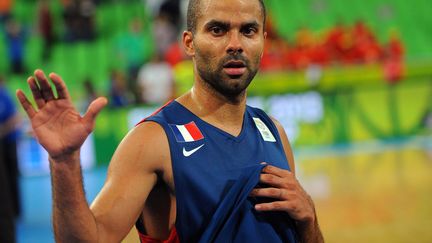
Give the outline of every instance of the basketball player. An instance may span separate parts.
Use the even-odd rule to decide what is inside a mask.
[[[59,95],[55,96],[48,80],[41,70],[35,70],[35,76],[27,79],[38,109],[33,107],[22,91],[17,91],[17,97],[30,118],[37,139],[49,153],[53,188],[54,214],[53,222],[56,240],[60,242],[118,242],[127,235],[135,223],[143,242],[323,242],[312,201],[295,178],[293,157],[287,137],[281,125],[260,110],[246,106],[246,89],[258,70],[266,35],[264,28],[266,12],[262,0],[190,0],[187,19],[189,29],[183,33],[183,43],[186,53],[193,59],[195,75],[192,89],[137,125],[122,141],[113,156],[105,185],[90,207],[85,200],[80,165],[80,148],[87,136],[93,129],[96,116],[107,103],[106,98],[99,98],[91,103],[85,115],[81,117],[73,106],[65,84],[57,74],[48,75]]]

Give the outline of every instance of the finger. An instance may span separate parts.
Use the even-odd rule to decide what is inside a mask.
[[[42,95],[42,96],[46,103],[47,102],[54,99],[54,94],[50,84],[43,71],[39,69],[34,72],[34,73],[38,82]]]
[[[107,99],[104,97],[99,97],[90,104],[88,109],[86,113],[83,118],[88,125],[90,130],[92,130],[94,125],[94,122],[96,118],[100,111],[104,108],[107,103]]]
[[[289,206],[288,202],[280,201],[273,201],[275,202],[257,204],[255,205],[255,209],[258,211],[287,211],[289,207]]]
[[[282,200],[285,200],[284,196],[285,196],[284,190],[283,189],[275,188],[257,188],[251,191],[250,196],[255,197],[264,197]]]
[[[271,174],[280,177],[292,176],[292,172],[291,172],[287,170],[281,169],[277,167],[270,165],[268,165],[264,167],[262,171],[264,173]]]
[[[27,114],[30,119],[34,117],[36,114],[36,112],[34,108],[27,98],[25,94],[24,94],[22,90],[17,90],[16,93],[16,95],[21,105]]]
[[[56,89],[58,97],[58,99],[68,99],[70,98],[68,89],[64,82],[60,76],[54,73],[50,73],[49,76],[49,77],[52,81]]]
[[[27,82],[31,90],[34,99],[38,108],[41,109],[46,103],[42,95],[41,91],[38,86],[35,79],[36,78],[30,77],[27,80]]]
[[[282,188],[286,186],[286,182],[283,178],[270,174],[261,174],[260,177],[260,182],[268,185],[272,187],[281,188]]]

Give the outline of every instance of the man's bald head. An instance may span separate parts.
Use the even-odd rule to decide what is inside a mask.
[[[187,30],[192,32],[193,34],[196,30],[197,21],[201,13],[203,12],[200,10],[200,4],[203,0],[189,0],[189,2],[187,14]],[[263,0],[258,0],[260,4],[262,11],[263,18],[264,22],[263,21],[263,26],[265,26],[266,18],[266,9]]]

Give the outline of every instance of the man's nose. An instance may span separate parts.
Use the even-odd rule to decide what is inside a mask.
[[[237,33],[230,33],[229,38],[229,42],[226,49],[227,53],[231,54],[238,53],[242,53],[243,51],[243,49],[240,37],[239,35],[241,34]]]

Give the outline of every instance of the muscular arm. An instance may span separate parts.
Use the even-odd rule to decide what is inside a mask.
[[[100,223],[99,234],[107,236],[103,242],[119,241],[125,237],[135,223],[143,209],[146,200],[157,181],[157,172],[162,172],[164,163],[170,159],[168,144],[167,139],[163,130],[158,124],[151,122],[141,123],[132,133],[130,133],[120,145],[113,157],[108,172],[107,180],[103,188],[92,204],[91,209],[95,217],[96,221]]]
[[[297,230],[301,242],[308,243],[317,243],[324,242],[322,234],[320,230],[313,202],[311,198],[303,189],[295,176],[295,169],[294,158],[290,144],[286,134],[281,124],[277,120],[272,119],[276,126],[280,135],[284,149],[291,171],[291,172],[274,167],[268,165],[263,171],[267,174],[262,175],[262,182],[270,184],[279,189],[262,190],[261,192],[255,190],[256,195],[268,196],[282,200],[264,205],[260,210],[267,211],[286,211],[292,218],[296,220],[297,226]]]
[[[164,150],[168,145],[164,138],[162,128],[154,123],[143,123],[126,136],[119,146],[114,155],[109,166],[107,179],[101,191],[93,202],[90,209],[85,199],[78,159],[72,159],[64,164],[60,161],[51,161],[54,210],[54,225],[56,240],[62,242],[118,242],[125,237],[136,221],[142,210],[145,201],[149,193],[155,184],[157,179],[156,172],[163,160],[167,158],[167,154]]]
[[[47,151],[49,155],[53,192],[53,199],[54,229],[57,242],[119,242],[130,230],[142,209],[145,201],[156,180],[156,172],[161,170],[161,164],[169,158],[168,142],[162,128],[154,123],[144,123],[132,130],[120,144],[111,161],[108,176],[103,188],[90,208],[87,203],[84,194],[80,164],[80,148],[89,134],[93,131],[95,118],[106,104],[105,98],[99,98],[91,103],[85,115],[81,116],[73,106],[66,87],[62,79],[57,74],[49,74],[57,92],[55,96],[50,83],[41,70],[35,70],[35,77],[31,77],[27,80],[35,101],[36,109],[21,90],[17,90],[17,96],[22,106],[30,119],[34,133],[38,141]]]
[[[85,198],[82,181],[79,155],[78,151],[71,156],[61,161],[50,158],[50,164],[52,185],[53,207],[53,222],[55,238],[57,242],[96,242],[97,238],[97,226],[93,216],[89,209]]]

